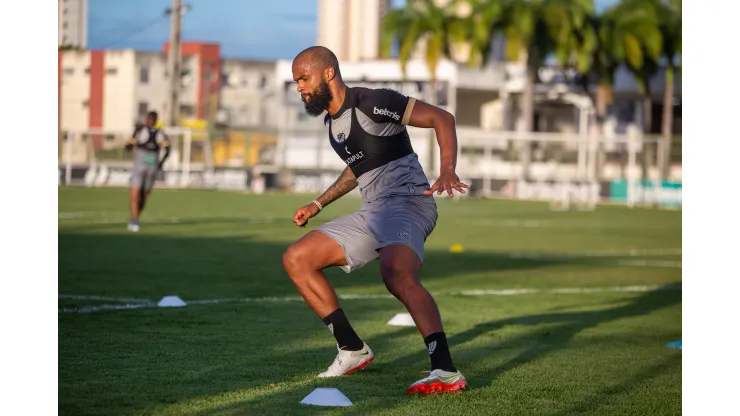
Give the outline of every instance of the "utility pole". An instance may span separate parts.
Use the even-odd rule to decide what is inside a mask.
[[[169,126],[176,126],[179,114],[179,96],[181,85],[180,72],[181,74],[181,32],[182,0],[172,0],[172,7],[168,11],[171,17],[170,37],[168,59],[168,69],[170,84],[167,124]]]

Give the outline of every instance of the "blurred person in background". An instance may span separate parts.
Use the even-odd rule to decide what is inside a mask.
[[[157,175],[169,155],[170,147],[168,138],[160,129],[156,127],[158,116],[156,112],[152,111],[147,114],[144,126],[136,128],[125,149],[134,151],[132,171],[130,182],[130,208],[131,218],[127,226],[128,231],[138,232],[140,228],[139,218],[144,208],[146,201],[152,190]],[[160,160],[160,150],[164,150],[164,154]]]

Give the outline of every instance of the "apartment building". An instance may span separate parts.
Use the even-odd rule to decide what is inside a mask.
[[[58,46],[73,46],[83,48],[87,48],[87,0],[58,0]]]
[[[317,44],[331,49],[341,62],[352,62],[377,59],[379,55],[380,43],[380,22],[391,8],[391,0],[318,0],[318,17]]]

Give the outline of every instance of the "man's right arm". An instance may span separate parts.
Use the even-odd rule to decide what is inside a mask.
[[[357,182],[355,177],[348,165],[339,177],[317,200],[322,207],[325,207],[357,187]]]
[[[132,150],[137,142],[136,137],[137,134],[139,130],[140,129],[136,128],[135,129],[125,147],[126,150]]]

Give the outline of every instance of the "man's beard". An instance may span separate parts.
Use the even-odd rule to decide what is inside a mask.
[[[328,107],[333,97],[327,83],[323,79],[315,92],[309,96],[307,102],[305,97],[302,97],[307,114],[315,117],[321,115]]]

